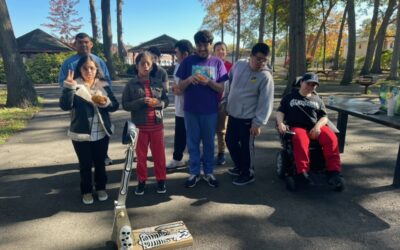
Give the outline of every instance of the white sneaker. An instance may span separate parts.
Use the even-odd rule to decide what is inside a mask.
[[[106,155],[105,162],[105,166],[108,166],[113,164],[112,159],[107,156]]]
[[[92,204],[93,204],[94,201],[92,193],[85,193],[87,194],[83,194],[82,198],[82,202],[87,205]]]
[[[183,160],[179,161],[177,161],[173,159],[167,164],[166,168],[169,169],[174,169],[176,168],[185,166],[185,162]]]
[[[106,191],[104,190],[100,190],[98,191],[97,192],[97,196],[99,201],[106,201],[108,199],[108,195]]]

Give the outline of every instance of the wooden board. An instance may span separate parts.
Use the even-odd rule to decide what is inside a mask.
[[[178,221],[170,223],[146,228],[138,229],[132,231],[133,243],[133,250],[143,250],[150,249],[154,250],[165,249],[167,250],[180,248],[190,246],[193,244],[193,240],[192,236],[189,231],[186,227],[183,221]]]

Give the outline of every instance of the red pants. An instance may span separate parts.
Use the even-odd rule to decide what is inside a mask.
[[[341,165],[337,138],[334,132],[327,126],[321,127],[321,132],[318,137],[318,141],[322,148],[323,153],[325,161],[326,168],[328,171],[332,171],[341,172]],[[303,128],[293,127],[290,129],[296,133],[292,138],[294,158],[296,166],[297,172],[299,174],[309,171],[310,162],[309,153],[309,148],[310,140],[309,135],[307,130]]]
[[[157,181],[164,180],[166,179],[166,163],[165,154],[164,139],[163,128],[158,130],[149,132],[146,132],[139,130],[139,134],[136,148],[137,162],[137,171],[138,181],[142,182],[147,180],[147,155],[149,144],[150,148],[154,162],[154,171]]]

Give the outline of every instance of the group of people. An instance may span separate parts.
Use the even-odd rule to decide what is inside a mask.
[[[147,178],[147,155],[149,146],[154,162],[154,172],[157,182],[156,193],[165,193],[167,169],[171,170],[186,165],[183,154],[186,147],[189,155],[188,168],[190,174],[184,185],[188,188],[193,188],[202,178],[212,187],[218,187],[219,183],[214,174],[215,164],[221,165],[225,164],[225,144],[229,152],[234,165],[227,170],[229,174],[235,176],[232,184],[242,186],[255,181],[255,159],[254,141],[261,132],[261,126],[266,125],[273,109],[274,93],[274,83],[271,71],[266,62],[270,49],[264,42],[254,45],[249,59],[240,60],[233,64],[226,60],[227,47],[223,42],[213,43],[213,36],[208,30],[201,30],[194,35],[195,49],[188,40],[181,40],[176,43],[175,50],[178,62],[173,73],[174,81],[171,87],[174,95],[175,117],[174,152],[170,163],[166,164],[163,121],[163,110],[170,104],[167,94],[168,82],[165,70],[157,65],[157,52],[151,50],[139,53],[135,58],[135,74],[125,86],[122,96],[122,108],[131,113],[131,120],[139,129],[136,151],[137,161],[137,185],[135,191],[136,195],[144,195]],[[96,195],[99,201],[105,201],[108,197],[106,190],[107,177],[105,165],[111,161],[107,155],[109,139],[114,130],[109,113],[118,110],[119,104],[114,95],[111,88],[112,83],[106,65],[103,60],[91,53],[92,42],[87,34],[79,33],[75,38],[76,54],[65,61],[60,69],[59,82],[63,89],[60,99],[60,106],[63,110],[71,112],[71,121],[68,133],[78,158],[81,180],[80,188],[84,205],[94,203],[93,195],[92,166],[95,170],[94,179]],[[283,98],[277,117],[279,131],[284,134],[286,121],[296,132],[294,147],[298,149],[294,153],[298,174],[302,175],[308,171],[309,160],[307,152],[309,139],[318,139],[324,147],[324,156],[329,159],[328,171],[340,174],[340,161],[336,139],[325,125],[326,115],[325,108],[319,97],[312,94],[318,84],[318,80],[312,79],[315,85],[309,85],[310,80],[304,79],[300,84],[308,87],[306,93],[302,89],[291,96]],[[308,114],[306,118],[298,114],[298,106]],[[214,157],[216,133],[218,140],[218,154]],[[300,122],[296,119],[308,119]]]

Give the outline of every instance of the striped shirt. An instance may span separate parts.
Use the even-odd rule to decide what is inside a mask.
[[[146,123],[142,125],[138,125],[137,127],[142,131],[146,132],[155,131],[163,128],[163,124],[161,123],[157,124],[156,121],[155,109],[152,107],[148,106],[147,108],[146,115]],[[150,85],[150,81],[148,80],[147,80],[143,83],[146,97],[150,97],[151,98],[153,97],[151,91]]]

